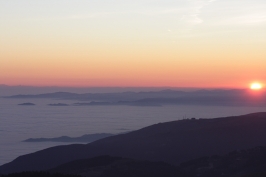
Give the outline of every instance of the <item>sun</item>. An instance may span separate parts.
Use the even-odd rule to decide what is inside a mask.
[[[250,89],[254,90],[258,90],[262,89],[262,85],[263,84],[259,83],[255,82],[257,83],[253,83],[250,85]]]

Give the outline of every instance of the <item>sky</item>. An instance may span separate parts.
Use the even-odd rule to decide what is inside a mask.
[[[99,87],[198,87],[212,88],[221,87],[239,88],[248,87],[251,82],[256,81],[265,84],[266,80],[266,0],[260,0],[131,0],[4,0],[0,0],[0,84],[15,85],[48,86]]]

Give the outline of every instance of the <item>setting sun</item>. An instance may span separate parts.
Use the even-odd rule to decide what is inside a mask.
[[[262,89],[262,84],[258,83],[252,83],[250,87],[252,90],[258,90]]]

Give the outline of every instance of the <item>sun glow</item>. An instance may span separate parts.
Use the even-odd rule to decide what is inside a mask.
[[[262,84],[258,83],[252,83],[250,87],[250,89],[254,90],[258,90],[262,89]]]

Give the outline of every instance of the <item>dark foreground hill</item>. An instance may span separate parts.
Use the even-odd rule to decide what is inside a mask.
[[[227,177],[252,176],[261,176],[266,177],[266,147],[257,147],[252,149],[242,150],[237,150],[229,153],[223,156],[219,156],[215,155],[214,156],[204,157],[194,160],[183,163],[179,166],[187,175],[201,177]]]
[[[28,172],[14,173],[6,175],[2,175],[2,176],[0,174],[0,177],[80,177],[82,176],[76,175],[63,174],[55,173],[50,173],[42,171],[40,172]]]
[[[125,134],[110,137],[85,145],[75,145],[61,146],[50,148],[30,154],[19,157],[13,161],[0,167],[0,173],[18,172],[28,170],[47,170],[57,166],[74,160],[94,157],[104,155],[118,156],[143,160],[156,161],[162,161],[176,165],[189,160],[199,158],[205,156],[218,155],[222,155],[238,149],[246,149],[261,146],[266,146],[266,113],[255,113],[247,115],[212,119],[194,119],[177,121],[157,124],[132,132]]]
[[[74,175],[75,174],[91,177],[164,177],[162,176],[171,177],[187,177],[184,172],[178,169],[178,167],[162,162],[153,162],[137,160],[125,158],[105,156],[95,157],[96,158],[78,160],[67,163],[48,171],[53,173],[70,174]]]
[[[165,177],[163,176],[170,177],[266,177],[266,147],[257,147],[246,150],[239,150],[231,152],[223,156],[214,156],[204,157],[186,162],[178,166],[171,165],[163,162],[154,162],[118,157],[102,156],[86,159],[77,160],[60,165],[57,167],[44,172],[25,172],[14,174],[10,174],[3,177],[75,177],[75,175],[82,177]]]
[[[132,177],[164,177],[162,176],[173,177],[230,177],[257,176],[266,176],[266,147],[257,147],[251,149],[234,151],[222,156],[216,156],[218,155],[204,157],[189,161],[176,166],[161,162],[151,162],[118,157],[102,156],[89,159],[76,160],[59,166],[49,171],[55,173],[69,174],[73,175],[75,174],[92,177],[125,177],[123,176]]]
[[[102,156],[89,159],[76,160],[59,166],[48,171],[65,174],[76,174],[84,176],[97,177],[112,177],[110,176],[121,177],[128,176],[145,177],[149,176],[156,177],[160,177],[165,176],[169,177],[173,176],[178,177],[240,177],[249,175],[250,176],[266,176],[266,147],[257,147],[251,149],[234,151],[222,156],[216,156],[218,155],[204,157],[189,161],[176,166],[161,162],[153,162],[136,160],[125,158],[105,156]]]

